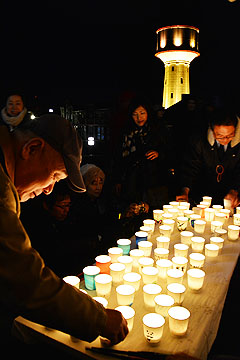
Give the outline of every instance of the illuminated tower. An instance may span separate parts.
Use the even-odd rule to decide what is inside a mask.
[[[181,25],[174,25],[161,28],[156,31],[157,35],[157,50],[155,56],[159,58],[164,62],[165,70],[164,82],[163,99],[163,106],[166,110],[168,108],[182,99],[182,94],[190,94],[189,77],[189,70],[191,61],[200,54],[198,50],[198,43],[199,31],[196,27]]]

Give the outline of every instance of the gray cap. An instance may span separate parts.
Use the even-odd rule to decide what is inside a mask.
[[[68,120],[58,115],[50,114],[46,114],[34,119],[26,123],[23,127],[28,129],[37,135],[41,137],[51,146],[62,155],[67,172],[68,176],[69,184],[72,189],[77,192],[82,192],[86,191],[85,185],[80,171],[80,166],[82,159],[82,140],[77,132]]]

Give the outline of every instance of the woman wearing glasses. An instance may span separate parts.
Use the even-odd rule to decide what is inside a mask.
[[[199,203],[204,195],[210,195],[213,199],[213,203],[218,204],[222,204],[224,198],[232,201],[232,207],[238,206],[240,202],[239,192],[240,186],[240,121],[234,112],[223,109],[216,109],[213,113],[209,123],[209,127],[205,136],[197,136],[192,137],[184,157],[181,173],[181,194],[175,198],[178,200],[191,200],[195,203]]]

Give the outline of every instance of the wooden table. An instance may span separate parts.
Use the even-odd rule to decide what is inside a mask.
[[[146,308],[143,301],[142,284],[139,291],[135,295],[134,301],[132,306],[136,312],[135,316],[133,329],[122,343],[118,344],[113,348],[122,350],[151,351],[162,353],[170,353],[183,352],[200,359],[206,359],[217,334],[223,308],[231,277],[237,262],[240,250],[240,240],[230,242],[226,236],[221,254],[214,260],[210,260],[206,258],[203,270],[206,272],[203,288],[198,293],[194,293],[187,288],[182,306],[190,310],[191,314],[187,334],[183,337],[179,338],[171,335],[168,326],[168,320],[164,326],[163,337],[157,346],[151,346],[145,339],[143,334],[142,319],[143,315],[152,311]],[[106,357],[101,355],[95,354],[85,350],[85,346],[101,346],[99,337],[90,344],[73,338],[67,334],[51,329],[47,329],[43,326],[29,321],[21,317],[15,318],[15,326],[19,333],[23,336],[26,341],[32,338],[40,336],[44,339],[54,341],[82,353],[92,356],[96,359],[106,359]],[[171,238],[169,250],[170,250],[169,259],[173,257],[173,245],[180,242],[180,233],[176,228],[176,223],[175,228]],[[117,303],[115,286],[113,285],[108,306],[110,308],[114,308],[119,305]],[[203,235],[194,234],[205,238],[207,244],[211,236],[210,223],[207,223],[205,231]],[[151,238],[154,249],[156,246],[156,237],[159,236],[158,224],[156,224],[154,233]],[[226,221],[222,228],[227,229],[227,225],[232,223],[232,217]],[[162,293],[166,293],[166,283],[162,281],[159,282],[163,289]],[[96,291],[87,291],[90,296],[96,296]],[[187,287],[187,277],[185,273],[183,284]],[[187,230],[194,232],[189,223]],[[80,287],[85,289],[83,280]],[[135,246],[133,237],[132,247]],[[191,252],[191,246],[188,251]]]

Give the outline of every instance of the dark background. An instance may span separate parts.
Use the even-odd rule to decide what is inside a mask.
[[[78,0],[54,1],[56,0],[30,2],[19,2],[15,4],[9,1],[3,3],[1,14],[1,65],[0,69],[1,93],[1,103],[4,104],[7,94],[17,89],[24,92],[30,105],[36,99],[44,106],[57,107],[68,101],[75,106],[79,106],[90,103],[97,104],[112,104],[123,92],[135,90],[145,93],[156,103],[162,103],[164,64],[154,56],[156,43],[156,31],[159,27],[178,24],[195,26],[200,29],[199,38],[200,56],[193,61],[190,67],[190,92],[199,96],[215,96],[238,108],[239,87],[239,0],[232,2],[225,0],[182,0],[176,1],[170,0],[120,1]]]

